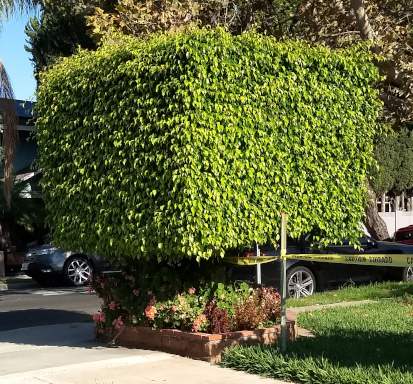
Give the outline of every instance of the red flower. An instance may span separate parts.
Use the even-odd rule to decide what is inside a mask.
[[[117,309],[118,306],[116,302],[112,301],[113,302],[109,303],[108,308],[109,306],[109,309],[113,311]]]

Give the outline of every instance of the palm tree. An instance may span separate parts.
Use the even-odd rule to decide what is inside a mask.
[[[25,12],[34,9],[36,5],[40,3],[40,0],[0,0],[0,20],[2,21],[6,19],[17,12]]]
[[[13,181],[12,176],[12,165],[17,137],[17,126],[18,122],[14,99],[14,93],[10,81],[3,63],[0,60],[0,111],[3,129],[2,134],[2,149],[4,160],[4,192],[6,204],[9,208],[11,203],[11,193]],[[27,12],[34,9],[43,0],[0,0],[0,28],[2,22],[17,12]]]
[[[2,129],[2,141],[1,146],[3,150],[2,153],[4,160],[4,188],[4,205],[2,222],[0,224],[0,247],[4,249],[4,241],[11,237],[7,235],[8,231],[7,218],[5,213],[10,213],[12,198],[14,180],[12,174],[12,168],[17,138],[17,129],[18,121],[16,111],[16,107],[14,99],[14,93],[10,81],[3,63],[0,60],[0,114]],[[26,12],[34,8],[42,0],[0,0],[0,29],[4,20],[17,12]],[[4,259],[0,259],[3,265],[0,271],[4,272]]]
[[[12,163],[13,161],[17,136],[17,126],[18,122],[16,113],[16,109],[13,90],[6,71],[2,62],[0,60],[0,114],[2,126],[2,144],[4,160],[4,194],[5,206],[10,210],[11,205],[13,181],[12,174]],[[11,236],[6,236],[7,230],[7,224],[1,219],[0,226],[0,246],[3,251],[4,248],[2,244],[6,242],[5,239]],[[4,274],[5,269],[4,262],[4,257],[0,257],[0,273]]]
[[[4,195],[7,206],[10,207],[11,201],[11,193],[13,181],[12,174],[12,169],[16,143],[17,139],[17,129],[18,121],[16,113],[16,109],[13,90],[9,78],[2,62],[0,62],[0,110],[2,114],[2,144],[4,160]]]

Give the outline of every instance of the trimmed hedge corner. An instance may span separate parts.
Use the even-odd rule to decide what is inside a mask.
[[[280,211],[289,212],[290,234],[294,237],[315,230],[327,243],[347,238],[356,241],[364,209],[366,171],[372,159],[372,140],[376,119],[381,108],[377,93],[371,86],[378,78],[377,69],[362,48],[339,51],[300,42],[281,42],[254,33],[232,36],[223,30],[217,29],[154,36],[146,40],[126,39],[119,44],[109,43],[94,52],[83,51],[62,61],[42,75],[37,97],[37,136],[43,180],[43,190],[55,243],[64,248],[115,257],[164,260],[188,258],[207,259],[224,254],[226,250],[255,243],[278,242]]]

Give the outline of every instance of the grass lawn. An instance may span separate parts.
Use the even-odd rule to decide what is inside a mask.
[[[413,294],[413,283],[395,282],[384,282],[382,283],[374,283],[362,286],[350,286],[342,288],[338,290],[329,291],[317,293],[308,297],[297,299],[288,299],[287,304],[288,307],[299,307],[320,304],[328,304],[346,301],[375,300],[386,298],[393,298],[402,297],[407,294]]]
[[[397,298],[389,300],[383,299],[376,303],[362,305],[357,307],[328,309],[301,314],[298,319],[299,325],[311,330],[317,336],[313,338],[302,338],[290,344],[287,355],[281,356],[276,347],[238,347],[228,350],[224,356],[223,365],[229,367],[265,376],[293,381],[299,383],[342,384],[413,384],[413,296],[407,295],[402,298]]]

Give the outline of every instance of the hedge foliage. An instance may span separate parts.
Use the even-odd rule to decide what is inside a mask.
[[[37,132],[45,198],[56,244],[66,248],[134,258],[180,259],[184,257],[208,258],[222,254],[228,249],[252,244],[278,241],[280,211],[289,212],[289,229],[293,237],[315,229],[327,240],[357,237],[365,200],[365,176],[372,159],[372,139],[381,104],[372,85],[379,77],[369,55],[360,48],[343,51],[332,51],[324,46],[312,47],[303,42],[277,42],[272,38],[249,33],[234,37],[222,30],[201,30],[153,36],[145,41],[129,38],[117,43],[107,43],[95,52],[81,51],[75,56],[65,59],[42,75],[37,97]]]

